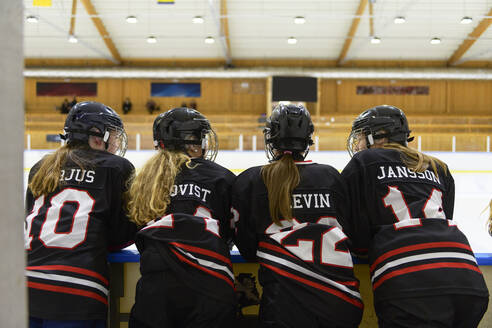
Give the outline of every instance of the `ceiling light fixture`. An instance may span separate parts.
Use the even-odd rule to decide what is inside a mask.
[[[406,21],[405,17],[401,16],[398,16],[394,18],[394,23],[397,24],[402,24],[406,22]]]
[[[149,36],[147,39],[147,43],[151,44],[155,44],[157,41],[157,39],[153,36]]]
[[[373,36],[370,41],[372,45],[373,44],[379,44],[381,43],[381,39],[379,37]]]
[[[26,17],[26,21],[29,23],[37,23],[39,19],[37,18],[39,17],[32,15],[30,15]]]
[[[126,17],[126,22],[132,24],[134,24],[138,22],[137,17],[135,16],[130,16]]]
[[[441,43],[441,39],[436,37],[437,38],[432,38],[430,41],[431,44],[436,45]]]
[[[207,44],[212,44],[216,41],[215,40],[212,36],[209,36],[205,38],[204,42]]]
[[[294,37],[290,37],[287,39],[287,43],[292,45],[297,44],[298,40]]]
[[[473,17],[465,16],[461,19],[460,23],[463,24],[468,24],[472,23],[473,19],[471,18]]]
[[[201,16],[195,16],[194,18],[193,16],[192,22],[195,24],[200,24],[204,23],[204,18]]]
[[[78,39],[73,35],[69,35],[68,42],[73,43],[77,43],[78,41]]]
[[[300,24],[304,24],[306,21],[305,17],[301,16],[296,16],[294,19],[294,23],[300,25]]]

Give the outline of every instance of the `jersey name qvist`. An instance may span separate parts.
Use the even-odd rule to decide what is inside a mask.
[[[211,190],[206,189],[197,185],[191,183],[189,184],[182,184],[174,185],[172,186],[170,196],[174,197],[178,195],[185,196],[193,196],[200,199],[205,203],[208,196],[211,192]]]

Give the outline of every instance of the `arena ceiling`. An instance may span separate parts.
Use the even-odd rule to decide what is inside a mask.
[[[304,66],[308,67],[359,66],[457,66],[492,67],[492,0],[304,0],[176,0],[171,4],[158,4],[158,0],[24,0],[24,53],[27,66],[59,65],[74,66],[109,66],[113,65],[136,66],[179,66],[182,62],[186,66],[212,66],[216,65],[251,66]],[[127,22],[129,16],[135,17],[136,23]],[[51,6],[34,6],[37,1]],[[466,17],[470,18],[467,24],[462,19]]]

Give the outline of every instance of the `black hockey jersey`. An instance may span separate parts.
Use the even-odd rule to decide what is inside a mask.
[[[168,207],[166,215],[150,222],[138,232],[136,242],[137,247],[141,255],[140,268],[142,275],[171,269],[182,282],[198,292],[226,303],[235,301],[234,280],[230,258],[228,242],[231,238],[230,220],[231,216],[230,208],[231,190],[235,175],[228,170],[213,162],[202,159],[193,159],[191,169],[184,166],[176,178],[171,194],[171,202]]]
[[[89,160],[83,170],[68,159],[61,172],[61,186],[51,194],[41,196],[35,199],[28,188],[26,196],[25,245],[27,252],[27,265],[26,272],[29,294],[29,315],[35,317],[56,320],[82,320],[107,319],[107,298],[109,287],[109,277],[107,259],[108,250],[121,248],[133,241],[136,231],[136,226],[128,220],[123,208],[122,196],[127,187],[127,181],[134,169],[128,160],[104,151],[94,150],[76,150],[79,156]],[[31,170],[29,180],[33,177],[40,165],[41,160]]]
[[[346,193],[339,174],[333,167],[309,162],[298,162],[300,177],[300,183],[293,191],[292,199],[293,221],[282,220],[282,227],[273,223],[269,211],[268,194],[267,189],[261,177],[261,167],[253,167],[240,174],[236,180],[233,190],[233,205],[234,219],[237,231],[235,241],[243,257],[251,261],[260,261],[259,281],[263,284],[273,280],[281,283],[291,294],[319,317],[324,318],[337,319],[348,324],[360,323],[363,306],[358,289],[359,284],[353,273],[353,263],[348,248],[347,239],[340,226],[344,208],[338,206],[346,201]]]
[[[395,298],[445,294],[472,294],[487,297],[487,289],[473,253],[465,236],[452,221],[454,202],[454,181],[450,172],[439,167],[437,175],[430,168],[421,173],[416,173],[407,168],[402,161],[399,151],[390,149],[371,149],[356,153],[341,174],[349,188],[351,215],[345,231],[362,254],[368,251],[375,301]]]

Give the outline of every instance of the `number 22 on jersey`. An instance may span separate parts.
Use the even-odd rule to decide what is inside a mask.
[[[321,217],[316,223],[323,225],[327,225],[326,230],[323,232],[319,241],[313,239],[297,238],[297,245],[288,245],[286,242],[287,237],[292,234],[299,231],[309,223],[300,223],[295,219],[291,222],[285,220],[281,220],[282,227],[273,223],[264,231],[271,236],[269,237],[275,240],[289,251],[301,259],[306,262],[314,262],[313,248],[316,242],[320,242],[320,260],[321,264],[349,268],[353,267],[352,259],[348,250],[344,250],[338,249],[338,244],[344,242],[347,238],[340,228],[336,218],[332,217]],[[285,231],[280,231],[290,226],[292,229]]]

